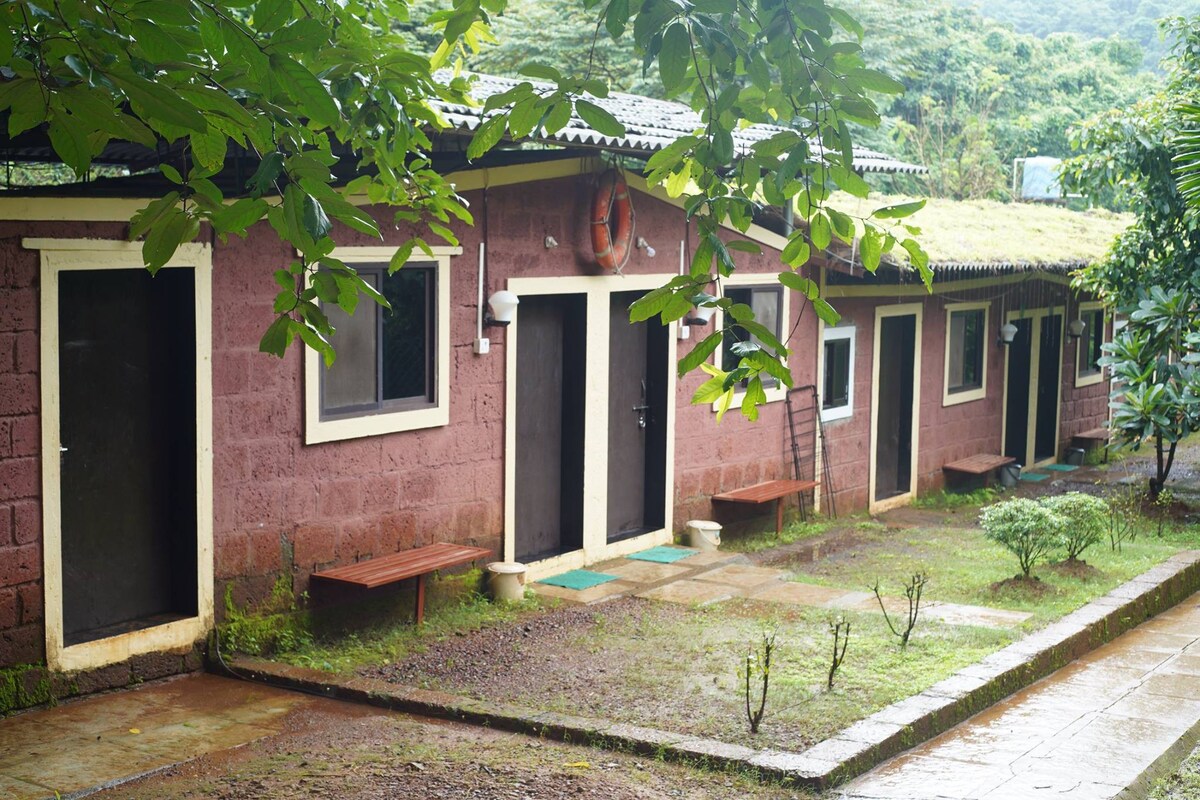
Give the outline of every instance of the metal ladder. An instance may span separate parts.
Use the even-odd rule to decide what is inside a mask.
[[[819,396],[815,384],[791,388],[786,395],[786,406],[794,473],[794,479],[819,481],[829,515],[832,519],[837,517],[835,493],[829,458],[829,449],[820,415]],[[818,476],[817,453],[818,442],[820,447],[820,476]]]

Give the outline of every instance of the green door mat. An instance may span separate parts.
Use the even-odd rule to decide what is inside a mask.
[[[630,559],[651,562],[668,564],[691,556],[698,552],[697,550],[663,545],[626,556]]]
[[[584,590],[610,581],[617,580],[617,576],[594,572],[586,570],[573,570],[562,574],[542,579],[538,582],[544,584],[576,590]]]
[[[1060,472],[1069,472],[1077,470],[1078,466],[1067,464],[1053,464],[1042,467],[1043,469]]]
[[[1021,481],[1039,482],[1048,479],[1050,476],[1044,473],[1029,472],[1031,473],[1022,473],[1020,477]]]

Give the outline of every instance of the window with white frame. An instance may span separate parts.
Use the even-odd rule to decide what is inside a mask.
[[[321,303],[335,331],[330,340],[337,354],[334,363],[326,368],[316,352],[306,353],[306,442],[310,444],[444,425],[448,424],[448,375],[449,367],[448,306],[448,253],[436,253],[434,261],[413,261],[389,275],[387,259],[361,260],[337,255],[350,262],[365,282],[387,299],[390,308],[385,308],[363,295],[352,315],[333,304]],[[364,248],[363,258],[374,253],[375,248]]]
[[[943,406],[980,399],[986,396],[986,337],[989,303],[965,303],[947,306],[946,350],[945,359],[945,389]]]
[[[826,328],[824,332],[822,358],[821,413],[822,420],[827,421],[849,418],[853,411],[853,378],[855,358],[855,328],[850,326]]]
[[[1077,342],[1076,367],[1076,386],[1082,386],[1101,382],[1104,378],[1098,362],[1103,353],[1101,348],[1105,340],[1105,322],[1103,309],[1099,303],[1086,303],[1080,305],[1079,318],[1084,324],[1084,329]]]
[[[774,286],[734,286],[725,288],[724,295],[734,303],[747,305],[754,312],[754,320],[772,332],[778,340],[782,340],[783,292],[781,285]],[[734,345],[747,341],[762,344],[746,330],[736,325],[731,315],[725,315],[723,319],[722,368],[726,373],[736,369],[742,357],[734,351]],[[761,377],[764,388],[774,387],[778,385],[778,380],[763,373]]]

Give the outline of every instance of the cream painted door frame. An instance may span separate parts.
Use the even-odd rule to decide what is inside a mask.
[[[1063,354],[1066,318],[1065,309],[1052,307],[1023,311],[1008,311],[1005,317],[1005,322],[1014,322],[1020,319],[1029,319],[1031,323],[1030,333],[1031,339],[1029,390],[1029,405],[1027,413],[1025,459],[1020,461],[1026,469],[1057,461],[1060,444],[1062,408]],[[1034,462],[1037,418],[1036,394],[1039,382],[1042,327],[1045,318],[1055,314],[1062,316],[1062,329],[1058,358],[1058,376],[1055,412],[1055,450],[1054,455],[1039,462]],[[1007,440],[1007,424],[1009,385],[1009,367],[1010,349],[1006,346],[1004,365],[1004,387],[1002,404],[1000,452],[1004,453]]]
[[[59,277],[62,272],[88,270],[143,269],[140,244],[109,240],[43,239],[23,239],[23,247],[40,251],[40,305],[43,550],[46,661],[51,669],[65,671],[93,668],[119,662],[139,654],[185,648],[204,638],[213,625],[212,379],[211,374],[212,269],[211,248],[206,244],[183,244],[165,268],[193,268],[195,296],[196,470],[197,616],[69,646],[64,644],[62,552],[60,429],[59,336]]]
[[[872,362],[869,486],[869,513],[876,513],[909,503],[915,496],[917,487],[921,397],[921,380],[923,316],[924,308],[922,303],[908,303],[896,305],[876,307],[873,341]],[[880,401],[879,382],[882,321],[888,317],[915,316],[913,367],[913,383],[910,484],[909,490],[901,494],[881,500],[876,500],[877,468],[877,443]]]
[[[519,296],[572,294],[585,296],[587,320],[587,360],[585,395],[583,518],[583,548],[529,564],[529,579],[536,579],[673,541],[675,393],[676,389],[677,331],[671,330],[668,336],[667,412],[666,431],[665,522],[663,528],[608,544],[607,521],[610,297],[613,293],[649,290],[661,286],[675,276],[671,274],[652,275],[610,275],[509,279],[506,288]],[[506,330],[505,493],[504,559],[515,560],[518,521],[515,517],[517,412],[517,344],[520,333],[520,311]]]

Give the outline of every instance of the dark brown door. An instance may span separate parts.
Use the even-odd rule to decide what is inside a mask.
[[[610,302],[609,393],[608,426],[608,486],[607,529],[610,542],[660,528],[665,522],[665,473],[667,389],[667,361],[668,329],[656,321],[634,324],[629,323],[628,306],[642,294],[640,292],[612,294]]]
[[[582,548],[583,521],[583,482],[584,382],[586,363],[586,300],[580,295],[523,296],[517,312],[517,356],[515,486],[515,548],[518,561],[533,561]]]
[[[156,278],[139,269],[68,271],[60,273],[59,333],[63,616],[65,644],[72,645],[197,614],[196,441],[194,274],[189,268],[162,269]]]
[[[1048,315],[1041,320],[1038,378],[1036,393],[1036,414],[1034,448],[1034,460],[1039,461],[1055,457],[1057,453],[1058,405],[1060,374],[1060,358],[1062,347],[1062,317],[1058,315]]]
[[[877,417],[875,472],[875,500],[882,500],[908,492],[911,488],[912,442],[914,418],[914,374],[916,315],[888,316],[880,320],[878,385],[876,389]]]
[[[1006,399],[1004,455],[1015,458],[1019,465],[1028,466],[1028,433],[1030,402],[1030,389],[1032,354],[1032,337],[1033,325],[1031,319],[1017,319],[1012,322],[1018,330],[1012,342],[1007,347]]]

